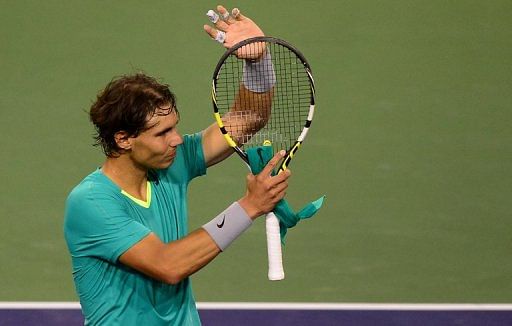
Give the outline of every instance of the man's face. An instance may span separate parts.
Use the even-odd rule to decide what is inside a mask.
[[[169,167],[174,160],[176,153],[176,147],[182,143],[183,139],[177,130],[176,126],[180,119],[175,110],[166,115],[155,115],[147,121],[147,125],[148,129],[139,134],[137,137],[130,138],[131,146],[130,158],[137,164],[147,169],[161,169]]]

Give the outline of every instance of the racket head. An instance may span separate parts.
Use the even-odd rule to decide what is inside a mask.
[[[233,149],[247,162],[247,156],[244,150],[253,147],[272,144],[274,154],[281,149],[286,150],[286,154],[279,165],[279,170],[285,170],[306,136],[313,118],[315,105],[315,87],[310,65],[302,53],[286,41],[271,37],[256,37],[242,41],[226,51],[221,58],[214,71],[212,85],[212,99],[215,118],[226,140]],[[265,55],[270,55],[275,77],[275,84],[268,92],[252,92],[245,89],[243,74],[245,61],[255,62]],[[249,125],[257,123],[262,120],[265,124],[257,131]],[[243,93],[243,101],[239,98]],[[240,131],[245,128],[245,132]]]

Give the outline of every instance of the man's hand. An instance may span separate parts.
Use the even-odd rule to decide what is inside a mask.
[[[204,25],[204,30],[214,39],[222,43],[225,48],[230,48],[234,45],[246,39],[260,36],[264,36],[264,34],[257,24],[255,23],[249,18],[241,14],[240,10],[237,8],[233,8],[231,15],[229,13],[223,6],[219,5],[217,9],[218,14],[211,9],[207,14],[209,18],[215,26]],[[261,57],[265,50],[265,46],[264,43],[256,43],[251,46],[243,47],[236,51],[237,58],[254,60]]]
[[[285,154],[284,150],[275,155],[268,163],[264,169],[257,175],[249,174],[247,177],[247,194],[241,199],[238,202],[250,217],[254,219],[263,214],[270,212],[281,199],[285,196],[288,185],[287,179],[290,177],[291,173],[288,169],[276,176],[271,176],[272,171]]]

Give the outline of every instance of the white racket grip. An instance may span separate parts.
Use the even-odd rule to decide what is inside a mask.
[[[275,214],[271,212],[266,215],[266,230],[267,240],[268,262],[268,279],[273,281],[276,280],[284,280],[284,271],[282,261],[282,253],[280,232],[279,221],[275,215]]]

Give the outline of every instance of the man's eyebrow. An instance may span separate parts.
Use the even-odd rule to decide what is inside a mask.
[[[161,135],[173,129],[178,125],[179,121],[179,118],[174,125],[168,127],[163,129],[164,130],[159,131],[155,134],[160,135]]]
[[[169,127],[162,130],[156,133],[156,135],[162,135],[175,128],[175,126],[171,126],[173,127]]]

